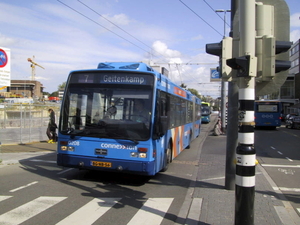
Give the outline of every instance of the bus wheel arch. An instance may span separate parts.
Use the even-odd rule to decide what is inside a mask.
[[[167,149],[165,150],[164,159],[164,164],[162,169],[161,172],[163,172],[167,171],[168,168],[170,163],[172,162],[172,143],[171,139],[168,143]]]
[[[190,149],[190,147],[192,140],[193,137],[192,130],[190,130],[189,137],[189,143],[186,148],[186,149]]]

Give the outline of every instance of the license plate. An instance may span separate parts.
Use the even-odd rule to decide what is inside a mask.
[[[104,167],[108,168],[112,167],[112,163],[108,162],[93,161],[91,161],[92,166],[100,167]]]

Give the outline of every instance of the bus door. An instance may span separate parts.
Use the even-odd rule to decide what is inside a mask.
[[[166,152],[169,142],[169,138],[170,140],[168,133],[169,120],[168,99],[167,93],[159,91],[157,91],[157,95],[156,99],[155,108],[154,125],[153,130],[153,147],[156,151],[156,168],[157,172],[158,172],[168,165],[166,165],[166,160],[167,155]]]

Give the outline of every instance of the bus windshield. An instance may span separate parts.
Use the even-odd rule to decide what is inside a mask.
[[[83,85],[75,84],[70,84],[65,94],[60,124],[60,132],[63,134],[68,134],[76,136],[82,136],[117,139],[126,139],[135,141],[146,140],[150,138],[150,129],[152,99],[152,92],[150,86],[124,85],[114,85],[116,84],[102,86],[92,83]]]
[[[205,105],[201,105],[202,115],[205,116],[210,115],[211,111],[210,113],[210,106]]]

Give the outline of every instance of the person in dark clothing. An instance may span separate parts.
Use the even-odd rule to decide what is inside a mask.
[[[114,119],[117,112],[117,109],[114,103],[111,103],[111,105],[107,110],[106,115],[105,113],[105,118],[112,118]]]
[[[132,116],[132,120],[138,122],[148,123],[149,122],[149,118],[150,112],[145,107],[145,103],[143,99],[136,99],[134,103],[134,111]]]
[[[55,113],[52,108],[48,109],[49,115],[49,121],[46,133],[48,137],[49,138],[48,143],[53,143],[57,142],[57,137],[56,130],[57,126],[55,122]]]

